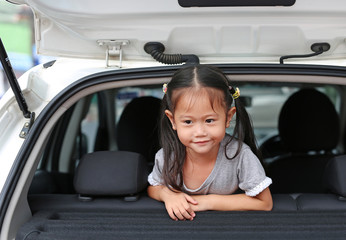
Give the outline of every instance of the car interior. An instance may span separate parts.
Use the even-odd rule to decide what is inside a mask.
[[[66,239],[66,235],[59,235],[62,229],[71,232],[71,239],[79,233],[88,238],[110,238],[115,234],[121,238],[127,238],[131,224],[131,237],[152,238],[160,238],[162,231],[169,236],[180,236],[183,232],[177,232],[167,214],[163,203],[150,199],[146,194],[147,177],[153,166],[155,153],[160,149],[159,136],[160,100],[163,96],[162,83],[112,88],[98,91],[81,98],[65,111],[56,123],[42,149],[38,165],[27,195],[27,200],[32,216],[29,220],[20,227],[15,239]],[[345,150],[346,86],[341,84],[332,84],[304,82],[264,81],[254,81],[249,77],[242,76],[233,84],[240,88],[242,101],[251,116],[259,147],[263,155],[263,165],[268,175],[274,181],[270,188],[273,197],[274,205],[272,212],[207,212],[199,213],[199,218],[187,224],[189,228],[202,232],[205,239],[215,235],[215,228],[220,227],[219,236],[237,235],[236,229],[243,223],[251,222],[260,226],[249,233],[248,237],[259,235],[275,237],[284,235],[289,238],[288,222],[293,217],[287,213],[297,212],[296,221],[304,221],[304,225],[300,228],[301,234],[315,234],[308,231],[312,227],[316,228],[316,221],[325,226],[315,233],[323,236],[324,227],[328,226],[330,211],[334,214],[333,221],[339,224],[335,232],[341,231],[345,219],[346,205],[346,159]],[[101,236],[91,230],[98,227],[103,229]],[[326,218],[313,219],[315,211]],[[154,222],[160,223],[156,229],[152,227]],[[232,134],[232,125],[227,131]]]

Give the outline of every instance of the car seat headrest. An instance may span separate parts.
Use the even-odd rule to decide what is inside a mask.
[[[342,155],[333,158],[328,162],[325,169],[324,178],[324,182],[326,186],[330,191],[343,197],[346,197],[346,155]]]
[[[117,137],[118,149],[124,151],[128,151],[140,153],[150,162],[154,162],[154,157],[156,153],[160,148],[159,139],[159,120],[160,116],[161,100],[157,98],[149,96],[134,98],[125,108],[118,122],[116,136]]]
[[[89,196],[119,196],[136,194],[144,190],[147,185],[147,178],[148,174],[146,161],[143,156],[137,153],[121,151],[101,151],[92,153],[85,154],[78,165],[74,179],[74,186],[77,193]]]
[[[339,118],[334,106],[328,97],[324,94],[314,89],[302,89],[289,97],[282,108],[279,118],[279,134],[283,143],[286,145],[289,151],[297,152],[318,151],[324,150],[329,151],[335,148],[338,142],[339,136]]]

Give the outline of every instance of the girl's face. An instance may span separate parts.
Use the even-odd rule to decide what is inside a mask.
[[[224,107],[219,103],[211,101],[209,96],[205,88],[201,88],[197,91],[187,91],[181,95],[176,104],[174,114],[168,110],[164,111],[169,119],[170,119],[173,129],[177,131],[178,136],[181,142],[186,148],[187,154],[192,154],[196,156],[196,154],[217,154],[219,147],[219,143],[221,142],[225,135],[226,128],[229,127],[231,120],[236,110],[234,106],[226,113]],[[217,94],[224,94],[219,90],[214,90],[220,92]]]

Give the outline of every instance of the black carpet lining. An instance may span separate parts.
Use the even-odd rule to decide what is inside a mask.
[[[63,211],[57,212],[43,211],[37,212],[29,222],[23,225],[18,234],[16,239],[110,239],[345,239],[346,233],[346,212],[231,212],[199,212],[193,221],[174,221],[170,219],[165,211],[160,210],[124,211],[113,211]]]

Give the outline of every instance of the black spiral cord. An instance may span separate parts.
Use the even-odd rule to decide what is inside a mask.
[[[186,55],[180,54],[168,54],[162,53],[166,50],[163,44],[159,42],[149,42],[144,45],[144,49],[146,53],[150,54],[155,60],[161,63],[168,64],[180,64],[184,63],[189,64],[198,64],[199,62],[199,58],[195,55],[190,54]]]

